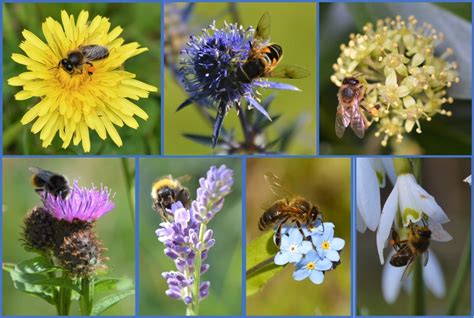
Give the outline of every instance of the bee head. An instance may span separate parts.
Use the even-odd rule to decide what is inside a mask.
[[[317,221],[315,220],[320,220],[322,219],[322,215],[320,211],[319,211],[317,207],[313,206],[311,209],[310,214],[311,219]]]
[[[170,209],[172,204],[175,202],[175,195],[174,191],[170,188],[169,187],[165,187],[158,190],[158,196],[160,203],[164,209],[165,208]]]
[[[428,227],[420,227],[416,228],[416,233],[417,235],[430,240],[432,232],[431,231]]]
[[[73,72],[74,68],[74,67],[70,62],[68,59],[62,59],[60,63],[61,66],[66,72],[71,73]]]
[[[354,77],[346,77],[345,79],[344,77],[343,84],[348,85],[354,86],[359,84],[360,83],[359,80]]]

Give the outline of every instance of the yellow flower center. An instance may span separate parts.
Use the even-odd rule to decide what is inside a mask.
[[[328,250],[330,247],[330,243],[327,241],[323,241],[325,242],[322,242],[321,246],[324,250]]]
[[[315,263],[313,262],[309,262],[306,264],[306,268],[309,270],[313,270],[315,267]]]

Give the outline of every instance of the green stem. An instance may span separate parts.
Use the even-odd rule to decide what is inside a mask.
[[[425,315],[425,306],[426,302],[425,297],[425,291],[423,279],[423,266],[419,257],[417,257],[415,261],[413,272],[413,286],[412,309],[412,314],[416,316],[420,316]]]
[[[61,287],[60,286],[58,298],[59,297],[58,301],[59,305],[58,315],[64,316],[68,316],[69,314],[71,302],[71,289],[70,289],[66,287]],[[64,278],[68,278],[68,274],[64,271],[62,277]]]
[[[193,302],[191,302],[187,305],[186,312],[186,316],[197,316],[197,315],[194,310],[194,307]],[[190,271],[188,266],[186,265],[185,271],[185,275],[186,279],[190,279]],[[191,286],[187,286],[187,295],[192,296],[192,293]]]
[[[252,143],[252,133],[251,129],[248,124],[245,114],[243,110],[240,106],[235,106],[237,107],[238,115],[242,129],[244,135],[245,141],[246,144],[249,145]]]
[[[194,268],[194,281],[193,285],[194,289],[193,294],[194,311],[197,316],[199,314],[200,294],[199,292],[200,288],[201,262],[202,264],[202,252],[200,249],[196,254]],[[204,234],[206,230],[206,226],[203,222],[200,227],[199,236],[199,242],[204,243],[203,240]]]
[[[395,172],[396,172],[397,176],[400,175],[405,174],[412,173],[412,167],[410,163],[409,159],[405,158],[394,158],[393,160]]]
[[[466,236],[466,240],[460,262],[453,281],[453,284],[449,290],[448,301],[448,306],[447,315],[453,316],[457,314],[457,309],[461,299],[461,293],[463,288],[467,282],[467,276],[470,269],[471,249],[471,231],[469,230]]]
[[[135,228],[135,215],[134,210],[135,212],[134,205],[134,197],[132,193],[133,188],[132,185],[133,184],[132,180],[134,177],[134,172],[132,172],[129,166],[129,160],[126,158],[122,158],[121,161],[127,189],[127,195],[129,206],[130,215],[133,227],[134,230]]]
[[[93,305],[94,285],[94,278],[85,277],[81,279],[81,288],[80,305],[81,315],[88,316],[89,316],[92,310]]]
[[[258,272],[262,269],[274,263],[274,256],[271,257],[265,260],[246,270],[246,277],[248,278],[252,276],[253,274]]]

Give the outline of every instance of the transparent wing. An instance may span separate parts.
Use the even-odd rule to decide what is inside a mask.
[[[181,183],[185,183],[190,181],[191,180],[191,176],[189,175],[185,175],[178,177],[175,179]]]
[[[338,138],[342,138],[344,134],[346,127],[350,124],[351,116],[345,109],[342,104],[339,104],[337,108],[336,114],[335,127],[335,131]]]
[[[42,169],[38,167],[30,167],[29,170],[35,175],[42,179],[48,179],[52,176],[57,174],[56,173],[46,170]]]
[[[405,280],[411,273],[413,270],[415,262],[415,256],[413,255],[408,262],[408,263],[404,271],[402,276],[401,281]]]
[[[421,263],[424,265],[422,266],[426,266],[429,260],[429,251],[425,251],[427,252],[422,253],[421,258]]]
[[[271,77],[279,78],[298,79],[308,77],[310,74],[310,72],[304,68],[294,65],[281,65],[277,67],[271,72],[270,72],[268,76]]]
[[[259,41],[265,42],[269,40],[270,39],[271,29],[271,17],[269,12],[265,12],[260,19],[257,26],[254,38],[254,40]]]
[[[359,104],[357,100],[353,100],[352,110],[351,123],[351,127],[354,132],[359,138],[363,138],[365,134],[366,126],[364,118],[359,107]]]
[[[81,52],[87,60],[92,61],[93,61],[105,58],[109,55],[109,51],[106,47],[98,45],[89,45],[85,46],[81,46],[80,49]]]
[[[281,179],[272,173],[271,172],[267,172],[264,176],[265,179],[269,185],[272,192],[276,195],[280,197],[289,197],[294,195],[284,187]]]

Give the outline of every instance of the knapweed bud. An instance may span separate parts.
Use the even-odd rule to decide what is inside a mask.
[[[91,276],[99,270],[104,270],[108,267],[103,263],[108,259],[102,256],[104,249],[101,242],[92,230],[83,230],[81,231],[74,232],[69,236],[64,237],[62,244],[58,246],[55,252],[55,256],[60,266],[74,276],[85,277]]]
[[[52,248],[54,244],[54,237],[56,225],[58,221],[45,209],[41,207],[35,207],[24,217],[24,227],[23,238],[25,247],[39,250],[46,251]]]
[[[331,81],[340,88],[345,77],[355,77],[361,82],[365,89],[364,98],[360,104],[371,125],[376,125],[375,136],[382,137],[381,144],[386,147],[390,138],[394,137],[397,142],[401,142],[405,134],[411,132],[415,128],[416,133],[422,133],[420,121],[424,120],[428,122],[437,114],[451,116],[451,112],[442,108],[443,104],[453,104],[453,99],[447,96],[447,89],[459,81],[456,62],[446,60],[454,51],[449,48],[441,55],[435,55],[435,49],[442,42],[444,35],[436,30],[428,23],[419,24],[415,17],[409,17],[407,22],[398,16],[393,20],[389,18],[377,21],[376,25],[369,23],[364,26],[362,34],[351,34],[348,44],[341,45],[341,54],[333,66],[335,72],[331,77]]]

